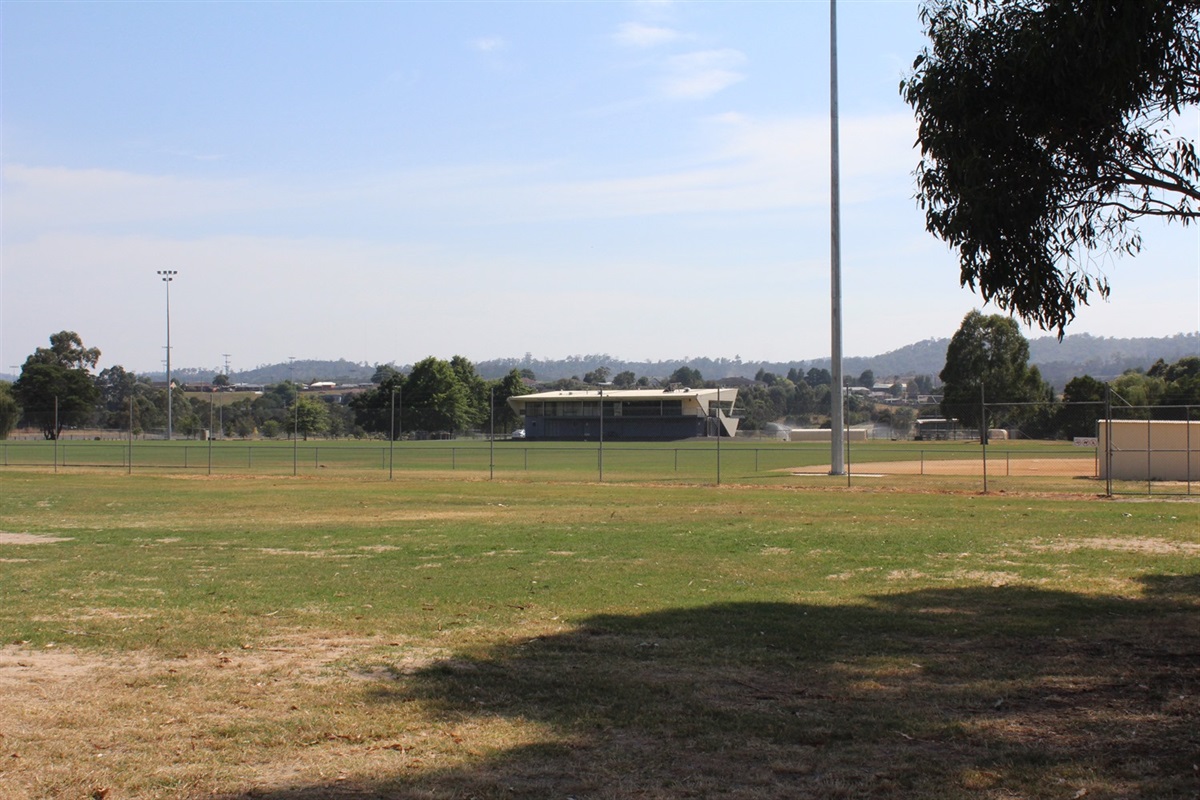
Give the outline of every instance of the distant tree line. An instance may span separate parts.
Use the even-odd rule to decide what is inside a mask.
[[[497,381],[482,380],[471,361],[457,355],[447,362],[430,356],[404,373],[389,365],[377,366],[371,388],[347,393],[320,394],[303,392],[303,387],[289,379],[270,385],[252,396],[241,395],[229,402],[213,393],[170,391],[117,365],[92,374],[102,352],[97,348],[86,348],[77,332],[63,331],[50,336],[50,347],[38,349],[26,359],[18,379],[12,384],[0,382],[0,438],[18,427],[35,428],[47,439],[57,439],[66,428],[92,428],[127,431],[136,435],[166,430],[168,397],[174,434],[190,439],[208,429],[226,437],[395,436],[426,434],[457,434],[473,430],[509,431],[517,422],[506,401],[510,396],[530,391],[516,369]],[[211,385],[229,387],[228,376],[217,374]]]
[[[522,424],[506,403],[509,397],[533,391],[536,377],[530,367],[512,368],[498,379],[484,380],[475,364],[460,355],[445,361],[431,356],[403,370],[389,364],[377,365],[368,387],[325,394],[309,393],[291,379],[268,385],[259,393],[228,398],[167,389],[117,365],[93,374],[101,351],[86,347],[77,333],[62,330],[27,358],[15,383],[0,382],[0,439],[17,427],[35,428],[47,439],[58,438],[66,428],[95,428],[128,431],[136,435],[166,431],[168,397],[175,434],[194,438],[206,430],[228,437],[394,437],[453,436],[476,430],[507,432]],[[1033,439],[1093,435],[1110,389],[1122,405],[1157,408],[1155,418],[1182,418],[1189,406],[1200,407],[1200,358],[1189,355],[1169,364],[1161,358],[1146,370],[1130,370],[1108,383],[1084,374],[1069,381],[1059,398],[1029,360],[1029,345],[1011,318],[969,313],[947,347],[946,364],[941,374],[942,405],[915,407],[914,399],[936,389],[933,375],[918,375],[905,385],[880,386],[870,368],[846,382],[872,391],[846,392],[846,423],[882,422],[903,434],[920,414],[957,418],[965,427],[1013,427]],[[600,364],[572,377],[536,385],[537,390],[579,390],[605,386],[630,388],[674,385],[693,388],[736,385],[741,429],[762,431],[774,422],[806,427],[828,426],[832,378],[829,370],[819,366],[776,373],[760,367],[753,379],[708,380],[694,365],[680,365],[664,378],[654,378]],[[228,386],[228,376],[216,375],[213,386]],[[979,417],[984,400],[988,408],[986,421]],[[881,392],[893,402],[879,402]]]
[[[1029,345],[1012,317],[968,313],[947,348],[946,364],[939,376],[944,386],[940,410],[944,417],[958,420],[966,428],[1014,428],[1027,437],[1045,439],[1095,435],[1098,421],[1105,414],[1105,402],[1136,409],[1121,412],[1124,417],[1153,415],[1156,419],[1185,419],[1191,409],[1192,418],[1200,419],[1200,357],[1186,356],[1169,365],[1160,358],[1148,371],[1129,370],[1107,384],[1086,374],[1069,380],[1060,399],[1029,360]]]

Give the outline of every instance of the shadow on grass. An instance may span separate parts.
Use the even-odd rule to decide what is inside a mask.
[[[1198,798],[1200,790],[1200,576],[1147,576],[1140,599],[1112,599],[1026,588],[963,588],[883,595],[857,606],[756,603],[714,605],[629,616],[595,616],[568,633],[506,644],[473,657],[454,657],[370,690],[382,714],[395,704],[422,701],[448,730],[525,719],[550,732],[542,741],[479,753],[465,767],[413,770],[371,785],[334,783],[258,792],[250,796],[286,800],[323,797],[468,798],[667,798],[700,797],[749,798]]]

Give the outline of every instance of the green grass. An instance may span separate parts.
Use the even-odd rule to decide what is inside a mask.
[[[61,779],[29,777],[53,747],[0,720],[3,747],[22,752],[0,777],[10,796],[36,785],[43,796],[78,796],[99,779],[129,797],[254,795],[290,800],[354,791],[406,797],[979,797],[1195,797],[1193,762],[1200,749],[1200,506],[1195,503],[784,486],[468,479],[438,469],[433,477],[243,476],[8,470],[0,472],[0,531],[63,538],[56,543],[0,544],[0,637],[23,654],[65,652],[116,660],[136,654],[150,665],[124,671],[100,705],[122,717],[152,719],[159,737],[186,724],[187,735],[166,744],[130,731],[104,769],[68,754]],[[317,675],[272,659],[306,659],[321,664]],[[186,742],[207,741],[208,756],[189,755]],[[154,761],[174,764],[169,776],[145,768]],[[319,658],[330,641],[339,643],[335,657]]]
[[[606,443],[602,450],[595,442],[565,443],[469,440],[388,442],[347,440],[275,441],[137,441],[85,440],[0,442],[0,468],[101,469],[141,473],[166,471],[221,475],[320,475],[338,471],[374,479],[382,475],[448,473],[464,478],[499,477],[508,480],[713,483],[811,484],[828,472],[829,445],[766,440],[690,441],[663,443]],[[887,478],[903,486],[918,480],[927,485],[974,490],[982,487],[981,448],[974,442],[868,442],[853,442],[845,458],[851,480],[896,464],[905,461],[909,468]],[[1094,458],[1093,452],[1059,442],[1008,442],[988,448],[988,474],[1004,488],[1093,493],[1104,489],[1103,484],[1085,485],[1078,478],[1095,473],[1092,464],[1080,467],[1076,460]],[[1020,465],[1041,460],[1043,471],[1033,476],[1021,474]],[[961,474],[950,479],[938,465],[959,464]]]
[[[25,625],[4,637],[85,645],[115,638],[125,647],[162,639],[148,632],[166,617],[185,612],[206,617],[204,625],[168,631],[172,647],[188,645],[174,637],[202,635],[201,646],[226,646],[241,639],[241,627],[274,611],[268,627],[287,619],[309,626],[330,615],[361,634],[369,629],[428,632],[438,626],[501,623],[533,607],[572,621],[597,612],[639,613],[643,609],[736,601],[852,603],[871,593],[990,582],[1092,592],[1120,578],[1125,591],[1135,591],[1140,572],[1178,560],[1175,552],[1152,557],[1142,550],[1070,549],[1068,558],[1050,558],[1059,541],[1123,538],[1172,541],[1198,520],[1194,504],[1128,505],[1079,500],[914,494],[815,493],[773,489],[437,481],[352,481],[279,478],[218,480],[144,476],[7,474],[0,509],[6,530],[70,538],[51,547],[15,544],[5,551],[33,557],[10,567],[4,606]],[[78,636],[35,618],[66,618],[104,598],[113,610],[136,612],[143,621],[97,620],[78,625]]]

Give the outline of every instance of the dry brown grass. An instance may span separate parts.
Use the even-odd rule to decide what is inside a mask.
[[[363,686],[392,678],[394,672],[425,664],[434,655],[394,642],[349,639],[335,635],[306,634],[247,650],[180,654],[172,658],[148,653],[83,653],[60,648],[33,650],[14,644],[0,649],[0,689],[5,711],[0,727],[0,742],[5,758],[0,773],[0,794],[6,798],[135,798],[204,797],[225,792],[252,793],[259,787],[331,782],[353,776],[356,781],[372,781],[425,759],[446,760],[451,757],[423,725],[420,714],[389,714],[387,721],[364,721]],[[371,652],[387,653],[388,670],[362,670],[342,662],[350,657],[356,663]]]
[[[231,652],[98,654],[10,645],[1,649],[0,794],[6,798],[261,798],[299,800],[328,797],[461,798],[541,797],[642,798],[719,797],[765,800],[792,798],[1188,798],[1198,778],[1170,774],[1197,764],[1200,646],[1195,615],[1164,618],[1158,626],[1109,618],[1090,635],[969,637],[907,633],[888,637],[888,653],[871,656],[840,643],[818,659],[796,648],[800,661],[769,659],[686,658],[676,637],[722,639],[718,631],[751,621],[733,607],[723,611],[669,612],[621,632],[602,619],[581,628],[549,627],[461,654],[462,637],[438,642],[354,638],[334,633],[299,633]],[[993,604],[942,593],[899,600],[903,607],[884,611],[963,621],[991,611]],[[804,638],[810,612],[817,630],[827,627],[818,610],[780,608],[794,626],[779,643]],[[1008,604],[1030,603],[1029,614],[1042,600],[1017,593]],[[878,625],[875,611],[862,612],[866,627]]]

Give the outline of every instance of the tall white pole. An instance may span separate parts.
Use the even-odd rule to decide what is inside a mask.
[[[830,12],[831,170],[831,384],[830,402],[831,436],[830,475],[841,475],[845,473],[844,456],[844,384],[842,370],[842,312],[840,249],[840,190],[837,47],[836,0],[831,0]]]
[[[169,291],[170,283],[178,272],[177,270],[158,270],[157,273],[165,284],[166,290],[166,374],[168,395],[167,412],[167,439],[171,440],[173,436],[173,422],[171,364],[170,319],[170,296]]]

